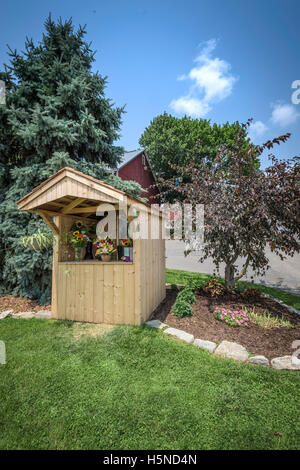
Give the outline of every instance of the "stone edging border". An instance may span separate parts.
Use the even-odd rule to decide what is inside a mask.
[[[34,318],[41,319],[47,319],[51,318],[51,311],[49,310],[41,310],[37,312],[29,311],[25,312],[13,313],[15,311],[12,309],[0,312],[0,320],[5,318],[7,317],[11,317],[17,319],[30,319]]]
[[[228,358],[243,362],[248,362],[252,364],[256,364],[265,366],[269,366],[279,370],[300,370],[300,360],[294,356],[284,356],[272,359],[270,364],[268,359],[265,356],[259,355],[250,356],[245,347],[237,343],[231,342],[224,340],[218,345],[214,342],[200,339],[195,339],[193,335],[182,330],[170,327],[159,320],[151,320],[144,323],[150,327],[160,329],[167,334],[208,351],[212,354],[215,354],[224,358]]]

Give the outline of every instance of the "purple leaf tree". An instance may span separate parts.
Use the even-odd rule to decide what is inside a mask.
[[[255,162],[265,149],[271,150],[274,145],[284,142],[290,137],[289,133],[278,137],[258,147],[252,144],[246,153],[243,149],[244,138],[251,119],[237,132],[235,149],[228,151],[225,146],[221,147],[213,164],[196,160],[197,148],[187,167],[175,167],[178,177],[162,182],[169,192],[176,195],[176,202],[194,204],[204,204],[204,240],[203,245],[195,231],[186,237],[187,253],[201,249],[200,262],[211,256],[218,272],[221,263],[225,263],[225,281],[227,289],[231,290],[236,282],[246,274],[248,267],[251,267],[256,274],[264,274],[269,262],[266,252],[267,244],[282,259],[300,251],[300,167],[299,156],[288,160],[280,161],[270,154],[271,165],[263,171],[256,168]],[[243,259],[242,269],[238,270],[236,263],[239,257]],[[225,152],[229,164],[223,165]],[[192,214],[193,223],[197,222],[194,210]],[[199,141],[196,146],[202,146]]]

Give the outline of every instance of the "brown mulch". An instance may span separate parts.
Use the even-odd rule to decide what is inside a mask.
[[[171,290],[167,290],[167,295],[165,299],[152,314],[151,319],[158,319],[172,327],[180,329],[194,335],[195,338],[213,341],[217,343],[226,340],[239,343],[244,346],[247,350],[253,354],[264,355],[270,360],[276,357],[293,354],[292,343],[295,340],[300,340],[300,316],[291,312],[281,305],[274,301],[263,297],[248,302],[237,297],[233,298],[229,296],[217,299],[209,297],[202,293],[196,294],[196,302],[192,307],[195,315],[191,317],[179,318],[171,314],[171,309],[176,299],[177,292]],[[244,306],[252,309],[254,306],[257,313],[261,313],[265,310],[278,317],[283,317],[296,327],[292,328],[283,327],[271,329],[266,329],[249,322],[249,327],[233,327],[225,324],[214,318],[213,312],[217,306],[238,310]]]
[[[2,311],[14,309],[14,313],[25,312],[37,312],[41,310],[51,310],[51,305],[39,305],[36,300],[27,299],[20,297],[15,297],[10,295],[0,297],[0,312]]]

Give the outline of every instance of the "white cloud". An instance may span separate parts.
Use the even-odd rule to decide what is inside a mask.
[[[287,104],[276,104],[273,108],[272,117],[271,115],[271,120],[273,124],[278,125],[282,127],[290,125],[294,123],[300,115],[299,113],[297,113],[296,109],[293,105]]]
[[[182,81],[187,79],[188,77],[184,74],[180,75],[177,79],[178,81]]]
[[[217,45],[217,40],[214,38],[207,41],[204,41],[198,45],[201,46],[202,46],[200,56],[197,57],[201,58],[204,61],[206,58],[211,56],[211,54],[215,49]]]
[[[227,62],[217,57],[213,59],[211,55],[216,47],[216,40],[212,39],[204,43],[200,54],[195,60],[196,66],[191,69],[188,75],[181,75],[177,80],[189,80],[192,82],[188,94],[172,101],[170,105],[172,109],[178,113],[183,112],[192,116],[203,117],[211,110],[211,104],[221,101],[230,95],[237,78],[230,74],[231,65]],[[189,112],[190,109],[193,113]]]
[[[225,61],[218,58],[211,59],[202,55],[195,59],[199,66],[192,68],[189,74],[190,79],[195,81],[199,91],[204,92],[204,101],[221,101],[231,94],[233,86],[236,80],[229,72],[231,68],[230,64]]]
[[[251,124],[248,131],[248,134],[251,140],[255,140],[259,137],[260,137],[267,131],[268,127],[261,121],[256,121]]]
[[[196,98],[193,98],[189,96],[184,96],[172,101],[170,105],[173,110],[179,114],[183,113],[193,117],[203,117],[207,115],[211,108],[208,104]]]

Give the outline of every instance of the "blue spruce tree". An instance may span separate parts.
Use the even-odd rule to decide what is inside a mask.
[[[54,22],[49,15],[45,23],[45,31],[41,42],[35,45],[31,39],[26,38],[24,54],[9,49],[10,64],[4,66],[4,70],[0,73],[0,80],[4,81],[6,86],[6,103],[0,106],[0,294],[10,293],[37,299],[42,303],[50,302],[51,282],[51,248],[40,251],[33,251],[20,246],[19,239],[24,236],[47,230],[45,224],[38,216],[21,213],[17,210],[16,202],[44,180],[64,166],[71,167],[109,183],[137,197],[142,188],[135,182],[125,182],[112,175],[111,168],[115,168],[123,151],[122,147],[113,145],[119,136],[123,108],[114,106],[104,93],[107,78],[92,72],[94,53],[85,39],[85,28],[79,27],[76,32],[71,20]]]

